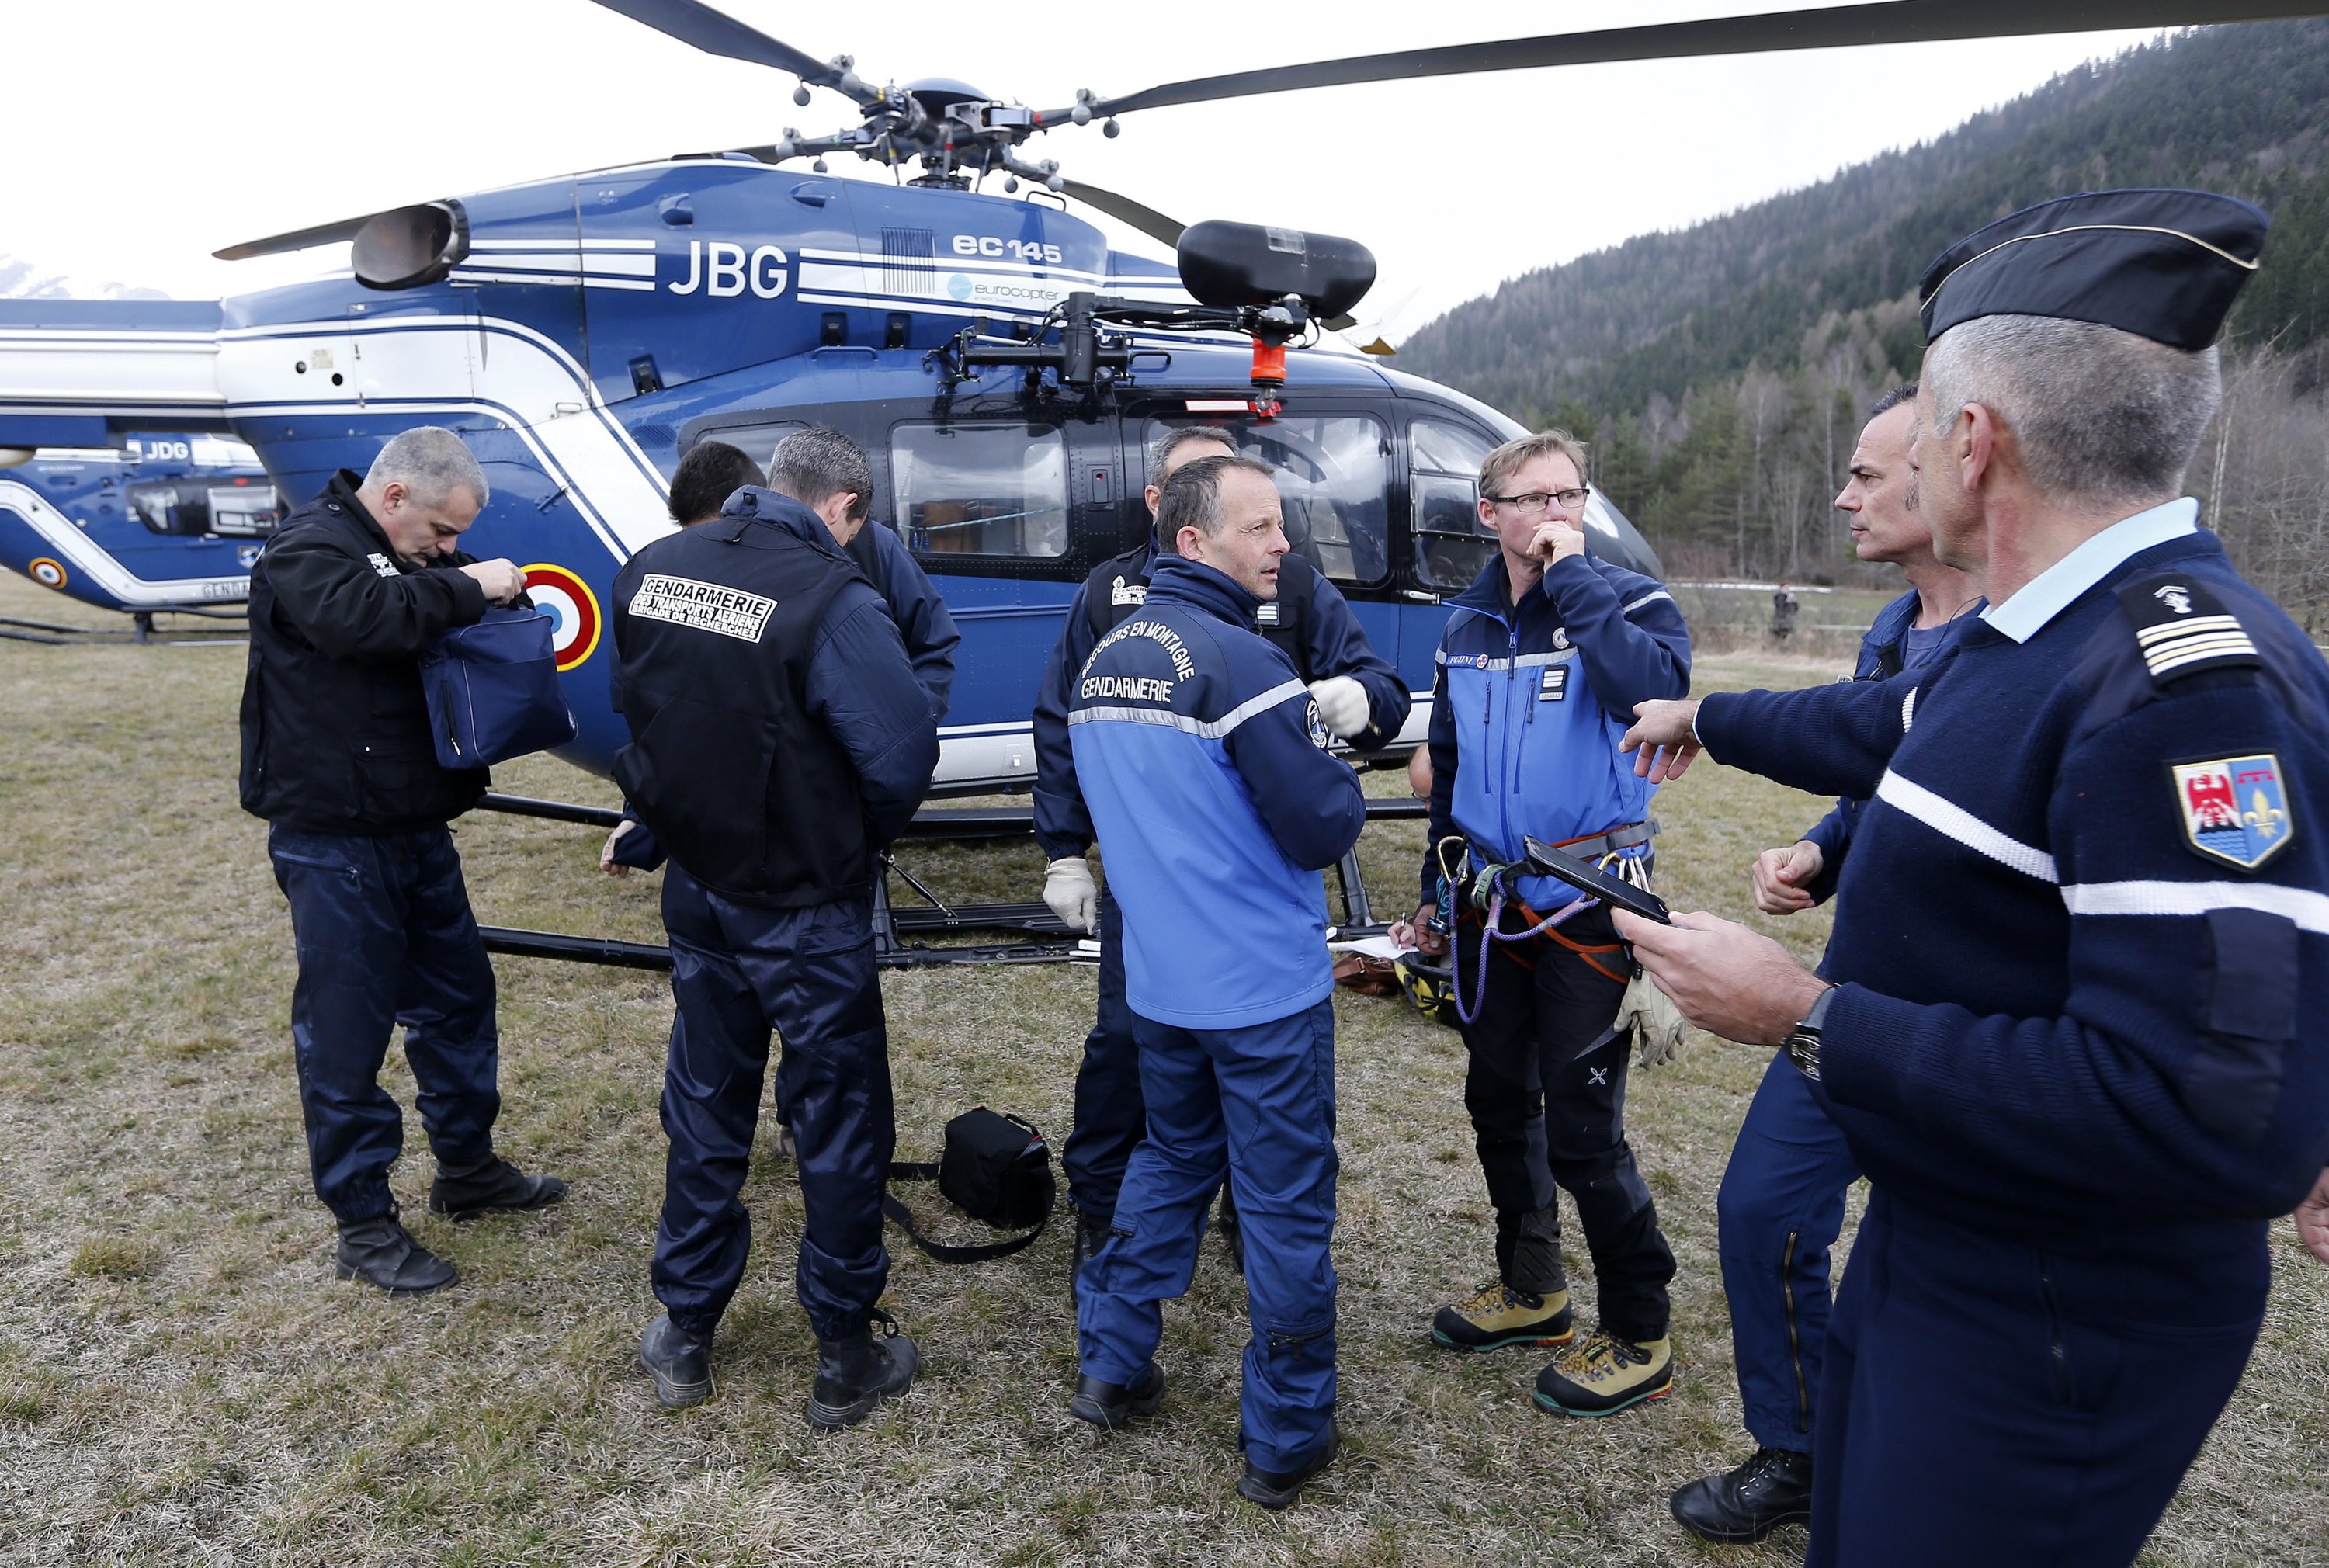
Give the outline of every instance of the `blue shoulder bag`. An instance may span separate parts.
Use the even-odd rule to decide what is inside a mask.
[[[537,609],[490,607],[476,624],[448,630],[420,659],[420,671],[438,763],[448,769],[476,769],[573,740],[578,728],[557,680],[553,615]]]

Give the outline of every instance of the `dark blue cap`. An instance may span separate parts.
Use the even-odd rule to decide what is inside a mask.
[[[2023,209],[1955,243],[1928,265],[1920,281],[1921,314],[1928,345],[1955,325],[1986,315],[2023,315],[2097,323],[2190,352],[2213,344],[2235,300],[2257,266],[2269,219],[2249,202],[2210,192],[2164,188],[2079,193]]]

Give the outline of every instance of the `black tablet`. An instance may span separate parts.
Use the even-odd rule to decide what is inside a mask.
[[[1526,870],[1551,876],[1616,907],[1662,924],[1673,924],[1666,904],[1655,895],[1542,840],[1531,837],[1523,841],[1532,859]]]

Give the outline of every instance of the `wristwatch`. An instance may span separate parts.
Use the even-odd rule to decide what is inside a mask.
[[[1835,987],[1832,984],[1823,990],[1804,1019],[1795,1025],[1782,1043],[1782,1048],[1790,1061],[1810,1080],[1817,1081],[1821,1078],[1820,1059],[1822,1029],[1825,1014],[1834,994]]]

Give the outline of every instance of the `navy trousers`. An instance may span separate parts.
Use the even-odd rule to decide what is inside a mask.
[[[1106,1245],[1087,1263],[1079,1282],[1079,1347],[1083,1374],[1118,1385],[1132,1384],[1154,1357],[1162,1332],[1161,1302],[1188,1291],[1211,1197],[1227,1174],[1244,1230],[1250,1334],[1244,1354],[1240,1448],[1261,1469],[1279,1472],[1297,1468],[1328,1438],[1335,1401],[1335,1273],[1328,1253],[1336,1211],[1332,1000],[1280,1020],[1226,1030],[1191,1030],[1136,1019],[1148,1131],[1131,1157]]]
[[[1879,1188],[1872,1193],[1837,1300],[1817,1421],[1809,1568],[2123,1568],[2133,1562],[2234,1388],[2259,1329],[2270,1275],[2261,1224],[2228,1222],[2202,1241],[2153,1245],[2131,1254],[2117,1234],[2097,1235],[2092,1255],[2066,1255],[1991,1236],[1925,1213]]]
[[[1748,1111],[1721,1185],[1718,1202],[1720,1255],[1731,1319],[1735,1365],[1748,1432],[1759,1445],[1808,1454],[1819,1397],[1831,1310],[1830,1251],[1841,1230],[1846,1189],[1861,1175],[1841,1131],[1817,1103],[1804,1075],[1783,1055],[1774,1056]]]
[[[489,1160],[498,1108],[495,977],[476,924],[449,828],[438,827],[382,836],[322,834],[270,827],[269,848],[277,882],[289,902],[299,964],[290,1019],[315,1191],[344,1225],[376,1217],[392,1207],[387,1172],[402,1150],[402,1114],[377,1080],[395,1026],[405,1026],[405,1053],[418,1085],[418,1110],[438,1164],[459,1169]]]
[[[1558,1210],[1558,1193],[1566,1189],[1576,1205],[1594,1266],[1600,1326],[1619,1338],[1640,1343],[1665,1337],[1671,1320],[1668,1291],[1676,1265],[1626,1136],[1623,1114],[1631,1038],[1618,1034],[1595,1045],[1613,1021],[1626,986],[1549,939],[1490,953],[1485,983],[1478,977],[1478,926],[1459,924],[1453,953],[1457,985],[1465,998],[1482,991],[1476,1021],[1462,1028],[1469,1056],[1465,1094],[1490,1202],[1498,1214],[1497,1260],[1500,1274],[1515,1288],[1542,1292],[1550,1282],[1511,1277],[1522,1216],[1535,1211]],[[1572,918],[1561,929],[1570,939],[1591,946],[1617,940],[1606,909],[1593,909]],[[1615,952],[1594,955],[1605,964],[1624,962]]]
[[[1103,893],[1098,901],[1097,935],[1100,944],[1096,1020],[1087,1038],[1075,1080],[1072,1125],[1061,1154],[1070,1203],[1085,1218],[1105,1225],[1113,1216],[1129,1160],[1146,1128],[1138,1049],[1134,1038],[1134,1019],[1127,1001],[1121,909],[1112,897]]]
[[[674,863],[666,869],[662,907],[673,956],[675,1006],[660,1114],[669,1141],[665,1190],[651,1275],[655,1294],[682,1329],[710,1333],[737,1290],[750,1247],[750,1220],[741,1201],[773,1030],[782,1038],[777,1091],[796,1140],[806,1222],[797,1263],[797,1293],[818,1338],[841,1338],[863,1329],[889,1277],[881,1204],[895,1142],[891,1085],[867,897],[804,908],[773,908],[735,901],[707,890]]]

